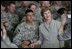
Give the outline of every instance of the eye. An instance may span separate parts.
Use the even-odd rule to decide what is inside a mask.
[[[49,12],[48,13],[49,15]]]

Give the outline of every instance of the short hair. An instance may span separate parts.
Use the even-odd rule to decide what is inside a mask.
[[[61,15],[64,13],[64,11],[68,11],[67,10],[66,8],[61,8],[56,12]]]
[[[25,15],[30,12],[32,12],[32,13],[34,12],[30,9],[28,9],[25,11]]]
[[[37,6],[33,3],[30,3],[28,6],[28,8],[31,8],[32,4],[33,5]]]
[[[15,5],[15,2],[8,2],[7,6],[11,6],[9,5],[13,4]]]
[[[43,9],[42,7],[41,14],[43,17],[44,12],[48,10],[52,13],[52,12],[50,8],[45,6]]]
[[[5,7],[6,5],[5,6],[6,2],[4,1],[2,2],[1,0],[1,5]]]

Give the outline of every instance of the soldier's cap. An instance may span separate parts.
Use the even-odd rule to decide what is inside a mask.
[[[28,9],[25,11],[25,15],[30,12],[32,12],[32,13],[34,12],[30,9]]]

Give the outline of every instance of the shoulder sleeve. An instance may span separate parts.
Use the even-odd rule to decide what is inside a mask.
[[[19,33],[21,32],[21,28],[23,27],[23,23],[19,24],[16,28],[14,32],[14,36]]]
[[[18,47],[19,45],[20,47],[21,43],[22,38],[21,40],[22,36],[19,32],[13,39],[13,43],[15,43]]]

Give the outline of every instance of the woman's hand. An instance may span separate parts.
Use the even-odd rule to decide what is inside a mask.
[[[32,48],[33,48],[40,43],[36,42],[34,43],[33,43],[29,46]]]

